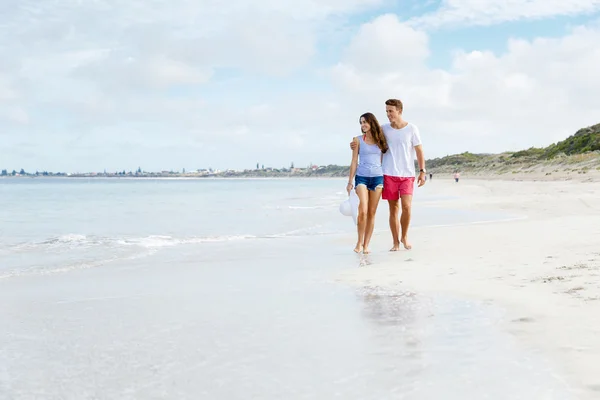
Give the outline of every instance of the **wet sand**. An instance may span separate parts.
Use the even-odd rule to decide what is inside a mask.
[[[581,398],[598,398],[600,394],[600,376],[596,367],[600,359],[600,342],[597,338],[600,328],[600,183],[575,181],[540,182],[526,181],[493,181],[461,179],[459,183],[434,177],[426,190],[444,193],[452,199],[439,202],[438,207],[505,212],[515,216],[516,220],[456,226],[414,228],[410,235],[414,250],[383,254],[384,248],[392,246],[389,232],[378,233],[374,239],[379,252],[363,259],[364,268],[344,272],[335,278],[343,282],[360,285],[394,286],[399,284],[421,293],[440,293],[479,300],[507,309],[507,317],[501,328],[527,346],[550,358],[562,376],[579,390]]]
[[[462,298],[442,293],[418,293],[402,285],[348,284],[329,280],[330,275],[360,269],[356,256],[337,236],[238,242],[233,253],[228,243],[212,246],[184,245],[161,252],[152,257],[96,268],[46,275],[16,277],[0,281],[0,399],[96,399],[288,399],[341,398],[350,400],[381,399],[514,399],[575,400],[572,390],[547,358],[497,328],[505,321],[504,310],[476,299]]]

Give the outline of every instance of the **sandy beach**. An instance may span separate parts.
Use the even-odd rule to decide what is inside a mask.
[[[440,202],[439,207],[452,207],[476,210],[500,210],[516,216],[515,220],[457,226],[416,228],[411,231],[412,251],[402,251],[384,261],[342,273],[337,279],[359,285],[390,286],[401,285],[421,293],[444,293],[481,300],[504,307],[508,315],[503,328],[524,343],[551,358],[568,382],[581,392],[582,398],[598,398],[600,394],[600,376],[595,369],[600,357],[600,343],[595,337],[600,330],[600,182],[582,182],[590,176],[577,175],[571,180],[538,181],[530,174],[527,179],[514,175],[511,181],[491,179],[481,176],[476,179],[462,178],[458,184],[449,179],[435,179],[427,183],[450,196],[457,196],[455,200]],[[389,245],[389,232],[377,234],[373,241]],[[548,176],[539,174],[540,180],[547,180]]]

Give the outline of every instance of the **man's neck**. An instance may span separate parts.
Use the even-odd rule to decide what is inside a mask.
[[[390,121],[390,126],[395,129],[401,129],[405,127],[408,123],[404,120],[401,118],[400,118],[397,120]]]

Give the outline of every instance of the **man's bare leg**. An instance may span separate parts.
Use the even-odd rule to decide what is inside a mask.
[[[393,241],[393,246],[389,251],[398,251],[400,248],[400,242],[399,235],[400,231],[399,216],[399,200],[388,200],[389,208],[389,224],[392,235]]]
[[[400,220],[401,230],[401,238],[400,240],[406,249],[409,250],[413,247],[408,241],[408,237],[407,237],[409,225],[410,225],[411,213],[412,195],[401,195],[401,203],[402,211]]]
[[[356,192],[359,198],[359,202],[357,223],[357,227],[358,239],[354,251],[358,253],[363,250],[363,246],[365,235],[365,231],[367,219],[368,206],[369,198],[368,191],[365,185],[357,185]]]
[[[369,201],[367,215],[366,229],[364,239],[363,253],[368,255],[370,240],[374,230],[375,218],[377,209],[381,196],[382,188],[377,188],[373,191],[369,191]]]

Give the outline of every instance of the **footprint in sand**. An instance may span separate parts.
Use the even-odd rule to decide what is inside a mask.
[[[518,318],[511,321],[513,322],[528,323],[536,321],[533,318],[529,317],[520,317],[522,318]]]

